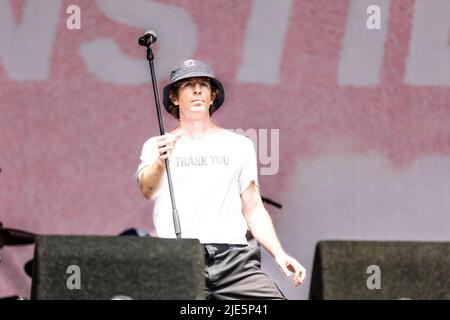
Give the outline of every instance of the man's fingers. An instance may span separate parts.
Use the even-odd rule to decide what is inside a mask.
[[[293,282],[294,282],[296,286],[298,286],[300,281],[301,271],[302,271],[299,264],[290,264],[289,267],[290,271],[294,273]]]
[[[184,133],[180,132],[182,133],[174,134],[167,134],[158,137],[157,142],[158,147],[159,147],[176,142],[182,135]]]
[[[167,145],[167,146],[159,148],[159,152],[161,156],[162,155],[167,151],[171,152],[170,151],[175,147],[172,145]]]
[[[286,277],[289,277],[290,276],[290,272],[288,268],[284,265],[281,265],[281,268]]]
[[[282,270],[283,273],[288,277],[289,277],[291,272],[295,274],[292,280],[296,286],[299,286],[304,280],[306,276],[306,269],[295,259],[291,257],[287,256],[285,257],[277,257],[276,259],[277,263]]]
[[[165,154],[161,156],[160,157],[161,160],[169,159],[170,158],[170,154]]]
[[[299,280],[301,276],[302,272],[302,270],[298,269],[296,269],[294,277],[294,280]]]
[[[173,145],[169,145],[164,147],[159,148],[159,152],[160,156],[158,157],[162,160],[169,159],[171,159],[171,157],[174,147]]]
[[[305,268],[301,268],[299,271],[299,275],[296,280],[296,285],[299,286],[304,280],[306,276],[306,270]]]
[[[301,265],[298,262],[290,265],[290,269],[295,273],[293,280],[293,281],[297,287],[298,286],[304,281],[306,274],[306,269]]]
[[[173,145],[177,142],[175,140],[171,139],[164,139],[158,142],[157,143],[158,148],[160,148],[167,145]]]
[[[171,154],[172,153],[175,146],[176,142],[181,136],[183,134],[180,130],[180,132],[176,134],[167,134],[159,137],[157,140],[158,151],[160,155],[160,159],[163,160],[167,158],[170,158]]]

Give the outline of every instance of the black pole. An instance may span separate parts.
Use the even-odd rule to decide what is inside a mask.
[[[147,59],[149,62],[150,69],[152,82],[155,101],[158,120],[160,131],[160,135],[164,135],[165,133],[162,118],[156,79],[153,61],[154,57],[150,44],[147,47]],[[175,233],[177,238],[181,239],[181,231],[178,213],[176,207],[173,188],[171,176],[170,168],[169,164],[170,162],[168,158],[165,159],[165,167],[167,175],[172,206],[173,210],[172,213]]]
[[[268,198],[261,196],[263,202],[270,204],[280,209],[282,208],[282,205]]]

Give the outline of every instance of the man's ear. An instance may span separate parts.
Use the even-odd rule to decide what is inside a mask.
[[[169,95],[169,99],[174,105],[178,106],[179,104],[178,98],[174,96],[171,94]]]

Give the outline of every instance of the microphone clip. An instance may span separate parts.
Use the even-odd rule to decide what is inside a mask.
[[[149,46],[157,41],[157,36],[155,31],[151,30],[150,30],[146,32],[145,33],[145,34],[139,38],[138,42],[139,44],[140,45],[148,48]]]

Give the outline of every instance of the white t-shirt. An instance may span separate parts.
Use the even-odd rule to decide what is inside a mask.
[[[253,180],[258,187],[257,162],[255,148],[252,141],[247,137],[223,129],[220,131],[211,133],[201,138],[192,139],[183,134],[176,143],[170,161],[170,165],[175,201],[179,216],[182,238],[188,238],[199,239],[201,243],[247,244],[246,235],[247,225],[242,212],[241,194]],[[156,195],[153,216],[154,223],[158,236],[164,238],[176,238],[172,215],[172,207],[166,173],[164,172],[163,181],[161,187]],[[137,171],[137,177],[140,170],[156,161],[158,157],[158,152],[156,142],[157,137],[152,137],[144,143],[141,155],[141,162]]]

